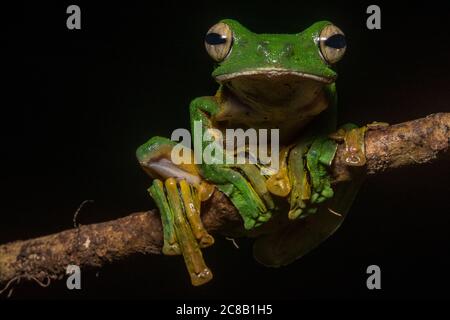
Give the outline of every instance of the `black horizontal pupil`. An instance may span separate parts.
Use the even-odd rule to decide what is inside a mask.
[[[211,32],[212,33],[208,33],[205,38],[205,42],[210,45],[217,45],[226,43],[226,37],[221,35],[220,34]]]
[[[346,47],[346,43],[345,36],[341,34],[336,34],[332,36],[325,40],[325,45],[332,48],[339,49]]]

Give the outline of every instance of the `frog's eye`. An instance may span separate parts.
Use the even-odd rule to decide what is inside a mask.
[[[337,27],[331,24],[329,24],[323,28],[320,34],[319,39],[319,45],[322,56],[327,63],[333,64],[340,60],[343,56],[345,52],[346,48],[346,42],[344,33]]]
[[[205,37],[205,46],[208,53],[215,61],[219,62],[225,59],[231,50],[233,39],[232,32],[229,26],[225,23],[219,22],[210,28]]]

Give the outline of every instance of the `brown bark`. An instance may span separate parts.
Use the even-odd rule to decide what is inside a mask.
[[[64,276],[67,265],[74,264],[83,267],[100,267],[106,263],[125,258],[133,253],[160,254],[162,242],[162,229],[160,219],[156,210],[134,213],[122,218],[107,222],[83,226],[58,233],[34,239],[9,243],[0,246],[0,283],[9,287],[21,279],[34,280],[41,284],[45,280],[58,279]],[[434,159],[448,157],[450,138],[450,113],[439,113],[417,120],[371,130],[366,133],[365,142],[367,163],[363,169],[369,174],[376,174],[389,169],[430,162]],[[211,233],[240,229],[242,224],[240,216],[225,196],[217,191],[204,206],[202,217],[205,226]],[[353,168],[347,167],[343,155],[344,148],[341,144],[338,149],[332,168],[336,183],[350,178]]]

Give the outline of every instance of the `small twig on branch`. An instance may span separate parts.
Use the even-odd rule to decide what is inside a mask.
[[[0,285],[9,286],[21,279],[40,281],[58,279],[65,275],[66,267],[71,264],[83,267],[100,267],[106,263],[123,259],[135,253],[160,254],[162,244],[162,228],[157,210],[138,212],[122,218],[107,222],[83,226],[58,233],[34,239],[9,243],[0,246]],[[367,161],[365,169],[368,174],[376,174],[389,169],[429,162],[435,159],[449,156],[450,130],[450,113],[439,113],[417,120],[367,131],[365,140]],[[243,224],[237,211],[225,196],[217,191],[202,208],[202,219],[206,228],[212,233],[241,229]],[[347,167],[343,158],[343,147],[339,146],[332,168],[336,183],[351,178],[351,169]]]

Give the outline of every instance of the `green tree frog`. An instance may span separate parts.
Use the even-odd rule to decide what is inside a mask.
[[[211,27],[205,36],[205,49],[216,64],[212,76],[221,85],[214,96],[196,98],[189,104],[192,136],[198,133],[194,122],[201,121],[201,130],[216,129],[222,131],[232,128],[279,129],[280,163],[277,173],[267,174],[259,163],[232,164],[197,164],[193,161],[175,165],[171,155],[176,142],[162,137],[154,137],[138,148],[136,153],[140,165],[153,179],[149,192],[160,212],[163,226],[164,241],[162,252],[167,255],[183,255],[193,285],[201,285],[212,279],[212,273],[205,263],[200,249],[214,244],[214,239],[204,228],[200,215],[201,203],[207,200],[216,188],[228,196],[241,215],[245,229],[250,234],[265,230],[255,243],[254,254],[257,260],[268,266],[279,266],[287,264],[300,257],[324,240],[339,227],[350,205],[356,190],[355,183],[341,188],[332,188],[329,170],[339,140],[346,141],[348,154],[348,163],[357,166],[364,164],[364,128],[347,125],[336,131],[336,93],[335,82],[337,75],[333,67],[342,57],[346,49],[345,36],[339,28],[327,21],[317,22],[302,32],[295,34],[255,34],[234,20],[226,19]]]

